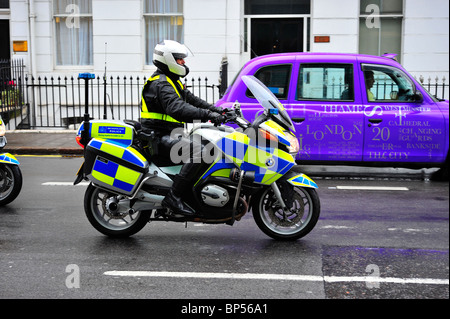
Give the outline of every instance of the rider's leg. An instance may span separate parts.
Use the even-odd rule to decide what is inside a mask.
[[[192,189],[195,177],[197,176],[202,165],[201,158],[201,152],[202,150],[201,143],[194,139],[181,139],[174,144],[173,142],[169,143],[172,147],[177,143],[183,143],[177,145],[181,150],[183,146],[189,146],[189,152],[184,159],[184,163],[179,173],[175,176],[172,188],[162,202],[163,206],[167,207],[177,213],[188,215],[193,215],[194,211],[181,200],[182,194],[188,190]],[[183,149],[187,150],[187,147]]]

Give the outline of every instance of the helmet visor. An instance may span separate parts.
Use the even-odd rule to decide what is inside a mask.
[[[193,52],[186,46],[187,45],[181,44],[180,50],[177,52],[172,53],[174,59],[184,59],[188,57],[192,57],[194,56]]]

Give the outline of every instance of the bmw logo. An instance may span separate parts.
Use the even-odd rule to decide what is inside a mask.
[[[273,158],[268,158],[265,163],[267,167],[271,167],[274,166],[275,162]]]

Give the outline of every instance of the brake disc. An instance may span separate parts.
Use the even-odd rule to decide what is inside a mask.
[[[291,202],[293,206],[285,210],[275,202],[273,202],[274,204],[268,207],[266,202],[266,208],[268,215],[274,223],[280,226],[287,227],[291,226],[300,222],[303,217],[304,213],[304,204],[301,197],[299,198],[298,194],[294,193],[294,197]],[[299,207],[293,207],[297,205]]]
[[[8,176],[7,172],[2,169],[0,169],[0,193],[4,192],[5,191],[10,187],[8,181]]]

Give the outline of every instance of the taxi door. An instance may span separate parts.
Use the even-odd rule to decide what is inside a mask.
[[[364,102],[364,121],[365,129],[363,162],[410,162],[425,163],[442,162],[444,158],[444,152],[443,148],[445,136],[444,121],[443,116],[436,104],[431,100],[427,94],[415,94],[420,91],[408,74],[402,70],[393,66],[374,64],[361,64],[359,70],[361,78],[361,90]]]
[[[295,88],[291,89],[292,95],[286,108],[290,115],[295,127],[300,146],[300,151],[296,159],[302,161],[326,162],[330,161],[343,162],[354,162],[362,161],[363,141],[363,115],[361,105],[358,74],[355,69],[355,59],[351,57],[341,57],[341,60],[326,59],[321,60],[315,59],[308,60],[302,58],[297,65],[292,78]]]

